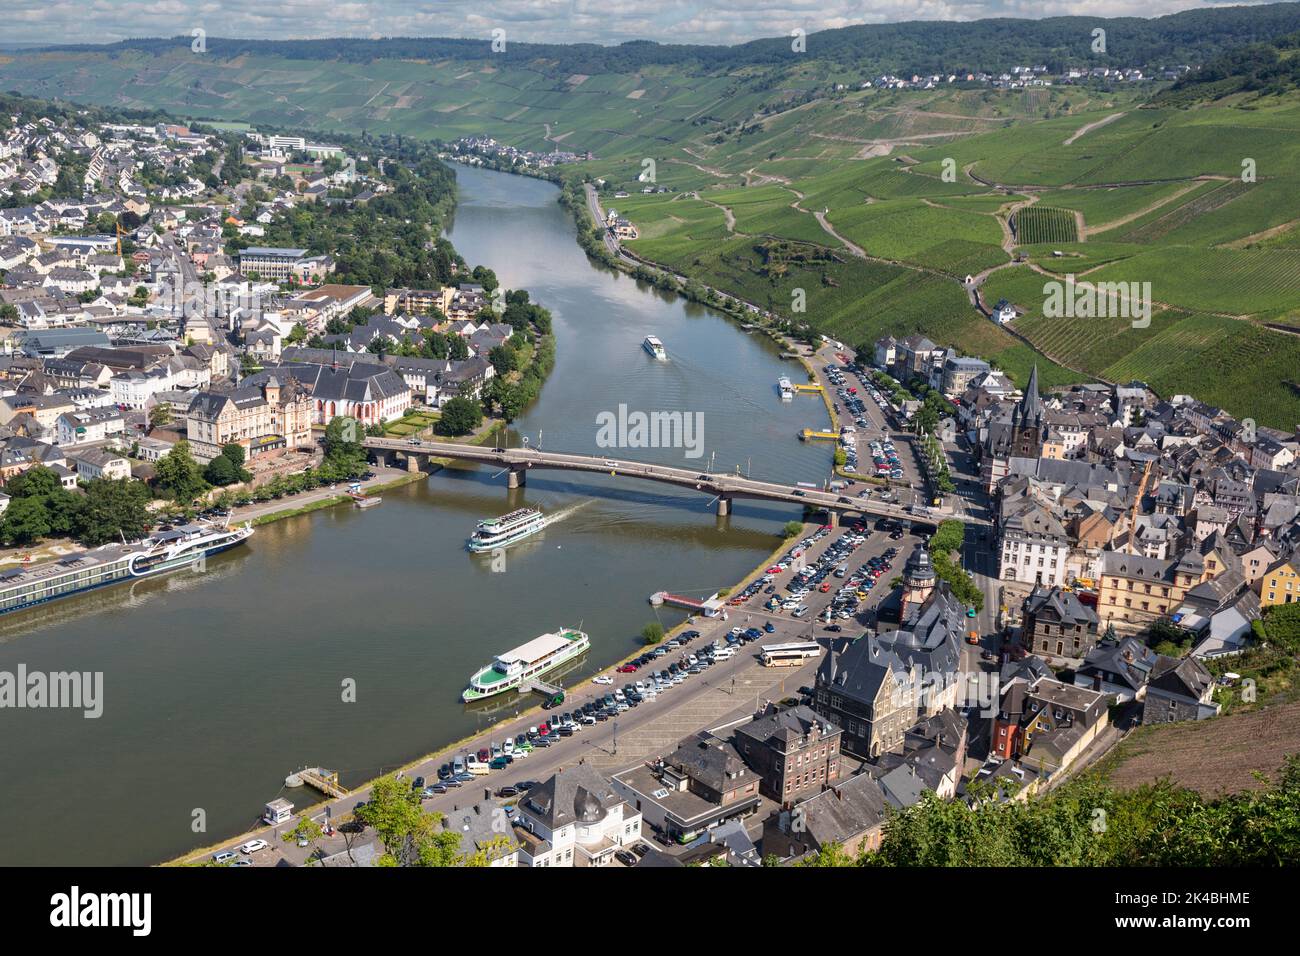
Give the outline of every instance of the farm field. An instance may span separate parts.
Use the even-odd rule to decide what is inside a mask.
[[[1148,328],[1134,328],[1128,318],[1051,318],[1041,315],[1043,277],[1024,270],[997,286],[1000,293],[1022,307],[1032,302],[1032,313],[1016,320],[1013,327],[1046,355],[1110,382],[1144,381],[1161,395],[1188,394],[1274,427],[1290,429],[1300,420],[1300,337],[1271,331],[1249,321],[1176,309],[1155,310]]]
[[[894,260],[911,262],[955,275],[963,275],[1006,262],[1008,257],[1001,247],[1001,229],[992,215],[932,206],[921,200],[892,200],[841,208],[833,207],[829,218],[838,232],[873,256]]]
[[[1134,788],[1168,776],[1177,785],[1191,788],[1206,796],[1264,788],[1256,773],[1273,780],[1287,755],[1300,752],[1300,701],[1273,705],[1254,711],[1226,715],[1206,721],[1158,725],[1140,728],[1122,744],[1099,772],[1116,788]]]
[[[1037,205],[1020,208],[1014,215],[1018,244],[1050,244],[1073,243],[1079,241],[1077,222],[1074,211],[1066,209]]]
[[[772,236],[839,247],[839,243],[822,229],[811,213],[792,208],[792,204],[798,202],[798,197],[788,189],[778,186],[763,186],[737,190],[708,190],[700,194],[702,200],[729,208],[735,217],[736,231],[749,235]]]
[[[1293,307],[1300,301],[1300,251],[1288,249],[1244,250],[1160,246],[1103,267],[1089,274],[1087,280],[1097,282],[1151,282],[1153,300],[1191,309],[1241,315],[1268,313]]]
[[[1091,231],[1169,199],[1188,187],[1186,183],[1176,182],[1097,188],[1074,188],[1044,191],[1040,196],[1040,202],[1045,205],[1074,210],[1083,214],[1087,228]]]

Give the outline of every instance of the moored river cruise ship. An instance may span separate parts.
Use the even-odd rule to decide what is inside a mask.
[[[208,557],[243,543],[254,531],[250,524],[232,528],[198,524],[190,524],[171,530],[156,533],[141,543],[130,545],[113,545],[44,563],[18,566],[0,572],[0,614],[21,610],[86,591],[138,578],[149,577],[192,566]]]

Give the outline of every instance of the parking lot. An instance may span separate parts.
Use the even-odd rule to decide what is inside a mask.
[[[845,469],[856,474],[887,480],[894,492],[880,500],[907,505],[912,503],[911,488],[922,488],[921,474],[908,433],[894,430],[891,425],[897,414],[890,406],[888,397],[877,389],[870,376],[870,370],[856,365],[850,357],[825,348],[811,357],[819,380],[831,398],[835,417],[833,425],[841,434],[841,445],[846,455]]]
[[[883,557],[892,547],[901,561],[916,543],[900,531],[845,526],[836,530],[809,527],[805,536],[792,542],[775,564],[733,595],[725,610],[726,617],[689,620],[680,634],[624,665],[635,670],[608,669],[585,685],[570,690],[561,706],[517,718],[406,770],[406,775],[421,791],[425,808],[446,813],[488,797],[511,809],[526,791],[517,786],[542,780],[563,767],[583,762],[609,774],[666,751],[691,733],[746,718],[767,700],[795,702],[812,683],[821,654],[796,667],[766,667],[759,661],[764,645],[815,640],[824,649],[841,647],[873,622],[874,606],[887,591],[893,559]],[[302,864],[312,850],[278,838],[297,821],[244,836],[266,840],[267,847],[239,857],[260,866]],[[327,801],[328,819],[338,826],[369,793],[363,787],[343,799]],[[369,831],[358,838],[338,832],[319,841],[319,851],[328,856],[345,851],[347,839],[371,840]],[[775,594],[787,602],[798,594],[798,607],[767,609]],[[867,571],[874,558],[880,571],[873,580]],[[841,579],[834,574],[847,560],[849,567]],[[318,807],[313,817],[324,823],[326,813]],[[477,768],[469,770],[471,753]]]

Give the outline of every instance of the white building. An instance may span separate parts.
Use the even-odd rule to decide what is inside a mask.
[[[592,767],[579,765],[563,769],[529,792],[519,805],[520,823],[514,827],[514,834],[520,840],[519,865],[529,867],[605,866],[617,850],[641,839],[642,816],[618,796],[607,778]]]
[[[1069,551],[1068,535],[1060,522],[1041,505],[1030,502],[1012,514],[1004,516],[999,529],[999,563],[1001,579],[1029,584],[1050,585],[1062,585],[1066,583],[1066,561]]]
[[[90,409],[60,415],[56,423],[57,443],[61,446],[67,446],[98,441],[123,433],[125,429],[125,417],[114,408]]]
[[[68,456],[69,467],[75,468],[78,480],[89,481],[99,478],[118,480],[131,477],[131,465],[125,457],[95,446]]]
[[[143,409],[149,398],[159,392],[180,388],[169,365],[165,364],[146,372],[130,370],[115,375],[110,382],[112,397],[115,404],[135,409]]]

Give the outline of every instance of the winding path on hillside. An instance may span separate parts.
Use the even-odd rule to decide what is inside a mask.
[[[728,233],[736,233],[736,220],[733,212],[730,207],[714,201],[703,198],[697,190],[691,193],[694,198],[706,204],[719,209],[723,212]]]

